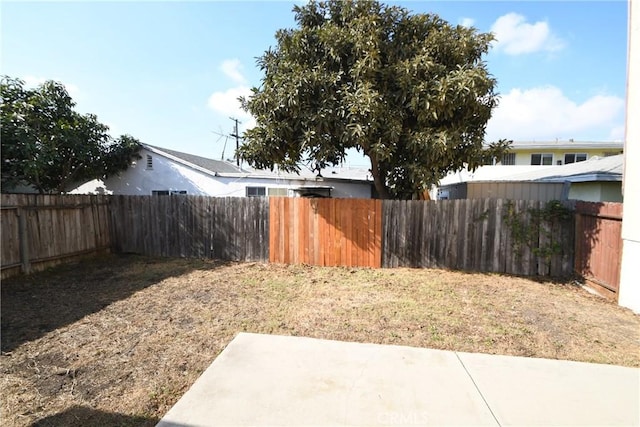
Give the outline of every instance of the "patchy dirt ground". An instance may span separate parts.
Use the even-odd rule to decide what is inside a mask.
[[[640,367],[640,317],[570,284],[550,283],[497,275],[409,269],[377,270],[255,264],[232,264],[210,261],[148,258],[133,256],[111,256],[61,267],[27,277],[4,280],[2,286],[1,422],[5,426],[74,426],[101,425],[152,426],[159,420],[239,331],[304,336],[362,342],[386,343],[464,351],[562,359]]]

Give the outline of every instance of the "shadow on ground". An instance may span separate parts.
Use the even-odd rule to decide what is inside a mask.
[[[78,273],[77,264],[64,265],[30,275],[10,278],[2,281],[1,296],[1,352],[9,352],[23,343],[34,340],[53,330],[74,322],[111,304],[170,277],[184,274],[196,269],[218,267],[220,263],[181,259],[175,260],[142,257],[133,255],[106,255],[84,261],[82,273]]]
[[[74,406],[61,413],[46,417],[31,424],[31,427],[59,427],[102,426],[141,427],[154,426],[160,421],[156,418],[150,418],[142,416],[132,416],[116,413],[110,413],[97,410],[82,406]]]

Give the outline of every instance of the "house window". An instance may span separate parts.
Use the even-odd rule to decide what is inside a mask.
[[[288,196],[288,189],[286,188],[268,188],[268,195],[271,196]]]
[[[501,162],[502,165],[515,165],[515,153],[508,153],[503,155]]]
[[[544,153],[542,154],[531,154],[531,165],[552,165],[553,163],[553,154],[548,153]]]
[[[249,197],[262,197],[266,196],[266,188],[264,187],[246,187],[246,196]]]
[[[614,156],[620,154],[622,154],[622,151],[618,151],[620,152],[604,152],[604,157]]]
[[[178,195],[186,195],[188,191],[184,190],[152,190],[152,195],[155,196],[159,196]]]
[[[149,169],[153,169],[153,159],[151,155],[147,155],[146,158],[146,168]]]
[[[583,153],[569,153],[564,155],[564,163],[567,164],[584,161],[588,160],[587,159],[587,154]]]

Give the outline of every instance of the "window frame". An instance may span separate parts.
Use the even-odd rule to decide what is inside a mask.
[[[248,186],[246,187],[245,188],[245,196],[248,197],[266,197],[266,187],[262,186]],[[257,191],[257,194],[250,194],[253,190]]]
[[[588,154],[586,153],[565,153],[564,156],[564,165],[569,164],[576,163],[588,160]],[[572,156],[572,161],[568,162],[567,163],[567,158],[568,156]],[[577,160],[579,156],[584,158],[582,158],[581,160]]]
[[[511,152],[513,153],[506,153],[502,156],[501,163],[501,164],[506,166],[509,165],[515,165],[516,157],[516,153]]]
[[[532,153],[530,157],[530,165],[548,166],[552,166],[553,164],[553,153]],[[539,156],[539,163],[534,163],[534,156]],[[547,164],[546,162],[545,164],[545,159],[549,159]]]

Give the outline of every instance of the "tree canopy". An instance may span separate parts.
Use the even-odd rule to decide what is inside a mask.
[[[108,133],[108,127],[98,121],[94,114],[83,115],[74,110],[75,104],[63,85],[54,81],[48,81],[34,89],[26,89],[23,80],[3,76],[0,83],[1,100],[1,146],[2,190],[6,191],[18,185],[31,185],[41,193],[59,193],[68,190],[68,186],[111,175],[126,169],[133,159],[139,158],[140,141],[128,135],[123,135],[114,140]]]
[[[375,1],[330,0],[310,3],[293,9],[298,28],[279,30],[276,34],[277,45],[267,50],[257,61],[263,75],[260,88],[253,88],[250,97],[240,99],[244,109],[255,117],[257,125],[244,133],[244,143],[238,153],[254,167],[299,171],[301,162],[307,162],[318,168],[339,163],[345,159],[347,150],[353,148],[369,157],[376,190],[381,198],[408,198],[436,183],[450,171],[468,167],[473,169],[508,150],[509,141],[503,140],[484,145],[485,129],[493,108],[497,105],[496,83],[482,58],[493,39],[491,33],[479,33],[476,29],[451,25],[434,14],[413,14],[401,7],[383,5]]]

